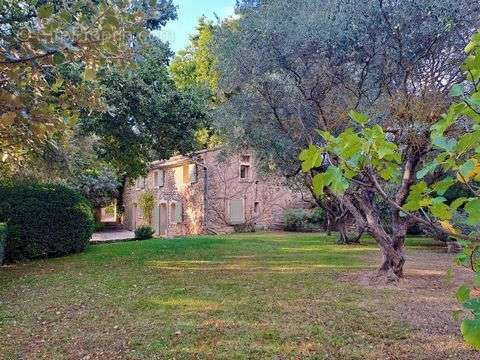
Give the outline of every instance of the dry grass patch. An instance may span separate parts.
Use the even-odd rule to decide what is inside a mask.
[[[89,248],[85,253],[65,258],[21,264],[0,268],[0,358],[7,359],[368,359],[440,359],[474,354],[462,344],[449,309],[455,305],[450,293],[455,286],[444,282],[440,267],[449,264],[449,256],[437,252],[413,249],[408,263],[415,263],[415,257],[431,256],[432,265],[424,268],[407,268],[407,273],[423,282],[417,288],[415,280],[396,289],[372,287],[361,283],[362,274],[371,271],[377,264],[377,249],[367,240],[366,245],[347,247],[334,244],[335,238],[317,234],[259,233],[242,235],[188,238],[99,245]],[[440,321],[428,319],[436,313],[437,306],[443,310]],[[415,314],[426,307],[425,319]],[[441,332],[442,320],[448,325],[447,331]]]

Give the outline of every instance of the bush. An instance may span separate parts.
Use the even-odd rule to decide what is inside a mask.
[[[284,230],[289,231],[302,231],[302,230],[307,222],[307,214],[305,210],[301,209],[292,209],[284,212],[283,216],[283,220]]]
[[[317,207],[309,214],[307,216],[307,222],[311,224],[313,224],[322,225],[325,221],[325,212],[322,208],[318,207]]]
[[[62,185],[52,184],[5,184],[0,184],[0,221],[7,223],[7,229],[5,255],[6,261],[11,261],[36,258],[61,256],[82,251],[88,244],[94,228],[94,222],[92,210],[88,201],[79,193]]]
[[[0,265],[4,263],[3,262],[5,255],[5,251],[6,233],[6,225],[4,224],[0,224]]]
[[[95,218],[94,221],[95,222],[94,226],[94,230],[95,232],[99,232],[103,231],[105,227],[104,223],[100,220]]]
[[[254,224],[246,223],[244,224],[235,224],[234,227],[234,232],[237,233],[252,233],[256,231]]]
[[[154,234],[154,230],[149,226],[141,226],[135,230],[135,239],[140,240],[150,239],[153,235]]]
[[[303,209],[294,209],[285,211],[283,215],[283,225],[285,231],[300,231],[311,232],[320,230],[324,222],[324,212],[322,208],[317,208],[312,211],[308,211]]]

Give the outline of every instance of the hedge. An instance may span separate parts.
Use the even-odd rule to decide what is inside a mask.
[[[140,240],[151,239],[155,231],[149,226],[141,226],[135,230],[135,239]]]
[[[90,204],[84,197],[72,189],[56,184],[20,184],[11,183],[7,184],[0,184],[0,222],[7,222],[5,257],[7,261],[61,256],[82,251],[88,244],[94,228],[94,219]]]
[[[4,263],[3,262],[5,256],[5,252],[6,232],[6,225],[1,223],[0,224],[0,265]]]

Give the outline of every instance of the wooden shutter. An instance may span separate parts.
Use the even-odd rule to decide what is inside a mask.
[[[190,183],[194,183],[197,182],[197,165],[195,164],[190,164],[189,167],[189,181]]]
[[[155,231],[157,233],[159,229],[159,209],[158,205],[155,205],[153,209],[153,225],[152,223],[153,228]]]
[[[176,223],[181,223],[183,220],[183,214],[182,203],[177,201],[175,211],[176,209],[175,217]]]
[[[165,180],[165,174],[164,170],[159,170],[158,173],[158,185],[156,186],[162,187],[164,186]]]
[[[176,221],[176,211],[177,205],[176,207],[176,202],[171,202],[169,205],[169,219],[170,223],[175,223]]]
[[[189,182],[189,166],[190,165],[186,164],[182,166],[182,170],[183,184],[188,184]]]
[[[174,169],[175,184],[177,189],[182,189],[183,187],[183,166],[179,166]]]
[[[241,224],[245,222],[244,201],[243,199],[233,199],[229,201],[229,206],[230,222],[233,224]]]

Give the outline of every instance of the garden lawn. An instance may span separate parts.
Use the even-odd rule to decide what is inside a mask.
[[[369,240],[367,245],[351,246],[335,245],[335,238],[316,234],[274,233],[256,233],[235,235],[162,239],[90,246],[84,253],[67,257],[0,267],[0,358],[7,359],[414,359],[430,358],[423,348],[414,346],[419,330],[398,312],[397,300],[402,292],[386,288],[381,289],[360,285],[353,274],[374,270],[377,265],[378,250]],[[416,251],[431,252],[422,248],[431,244],[425,239],[415,239],[409,243],[420,246]]]

